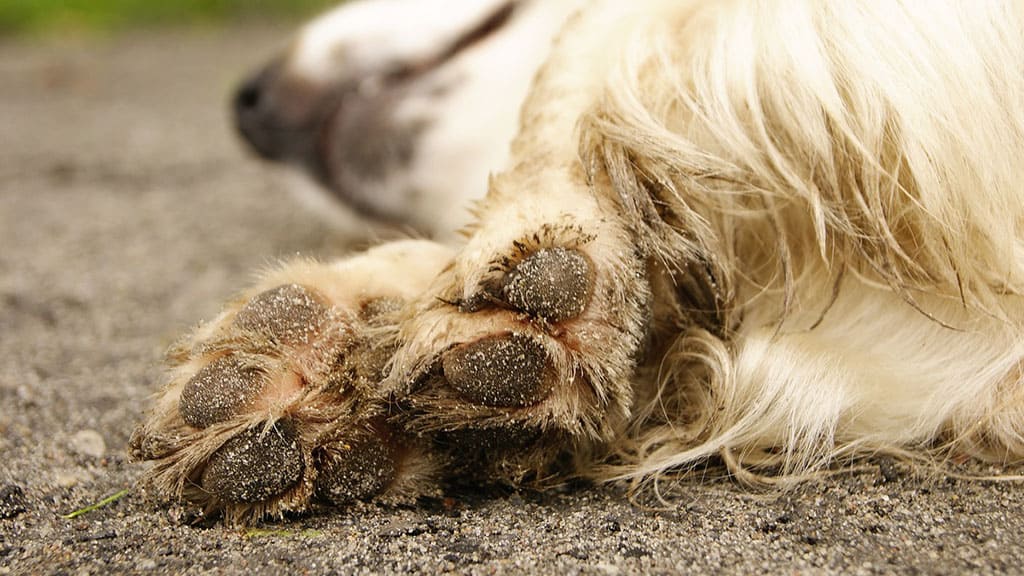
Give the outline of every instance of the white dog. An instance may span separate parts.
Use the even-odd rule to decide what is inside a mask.
[[[443,236],[461,221],[450,201],[487,193],[473,208],[467,241],[454,248],[426,241],[399,241],[337,263],[292,262],[273,272],[171,351],[172,375],[149,419],[133,437],[133,455],[156,462],[149,477],[165,493],[187,497],[236,520],[358,499],[396,500],[429,493],[448,477],[543,481],[571,476],[642,481],[683,472],[714,457],[746,481],[790,480],[876,452],[926,459],[963,455],[1004,462],[1024,459],[1024,3],[1018,1],[888,0],[559,1],[513,2],[378,0],[347,5],[306,30],[294,51],[238,97],[245,114],[272,114],[271,123],[240,116],[240,128],[264,155],[303,161],[339,194],[361,210]],[[576,4],[552,47],[546,39]],[[544,53],[547,57],[527,91],[521,89]],[[520,98],[524,102],[516,131],[509,122]]]

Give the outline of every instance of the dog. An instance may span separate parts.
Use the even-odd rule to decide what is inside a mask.
[[[332,263],[295,260],[273,270],[169,351],[169,381],[131,440],[132,457],[153,462],[146,479],[168,497],[183,497],[234,523],[359,500],[410,503],[454,479],[545,484],[570,478],[645,483],[716,463],[744,482],[784,485],[880,453],[924,463],[964,457],[1010,464],[1024,458],[1024,104],[1024,3],[892,0],[693,0],[494,2],[370,0],[346,5],[309,26],[293,49],[239,92],[239,128],[263,156],[300,163],[359,212],[402,222],[445,241],[399,240]],[[283,130],[273,138],[251,115],[258,108]],[[450,240],[463,221],[451,203],[469,206],[463,241]]]

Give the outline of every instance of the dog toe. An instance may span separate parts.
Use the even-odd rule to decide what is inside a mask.
[[[552,369],[544,347],[533,338],[523,333],[508,333],[488,336],[476,341],[456,346],[442,355],[443,373],[449,385],[470,403],[494,407],[523,407],[535,405],[548,396],[552,389]]]
[[[527,256],[505,276],[501,292],[503,299],[514,308],[533,316],[555,323],[575,318],[581,314],[589,301],[593,286],[593,270],[588,258],[577,250],[559,247],[554,247],[539,250]]]
[[[373,435],[368,434],[345,441],[326,444],[318,453],[318,464],[319,474],[316,481],[316,493],[319,498],[336,505],[342,505],[358,500],[364,500],[382,492],[393,482],[397,474],[397,456],[393,448],[380,438]]]
[[[247,362],[240,355],[229,355],[217,359],[200,369],[183,387],[180,400],[179,410],[184,421],[195,428],[206,428],[214,424],[225,421],[236,415],[255,400],[264,387],[267,375],[264,370]]]
[[[323,298],[308,288],[297,284],[286,284],[260,293],[243,306],[236,315],[234,322],[238,328],[272,337],[283,343],[293,345],[306,344],[315,337],[326,318],[328,308],[325,304]]]
[[[239,504],[253,504],[266,501],[284,493],[293,487],[302,479],[305,468],[303,453],[294,424],[286,419],[275,423],[267,429],[262,426],[252,427],[233,437],[211,455],[202,474],[201,481],[202,489],[227,502]]]

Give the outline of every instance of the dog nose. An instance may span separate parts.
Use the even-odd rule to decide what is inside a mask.
[[[248,114],[257,109],[260,103],[262,92],[262,74],[246,80],[239,88],[236,94],[234,106],[237,114]]]
[[[278,74],[279,64],[273,63],[243,81],[236,91],[232,102],[235,122],[237,131],[256,153],[264,158],[272,160],[281,159],[285,151],[279,137],[275,111],[268,95],[270,89]]]

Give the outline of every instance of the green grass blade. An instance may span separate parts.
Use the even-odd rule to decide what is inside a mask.
[[[68,514],[61,516],[66,519],[72,519],[103,507],[116,501],[127,495],[130,491],[130,489],[124,489],[110,496],[109,496],[98,502],[83,508],[74,511]]]

